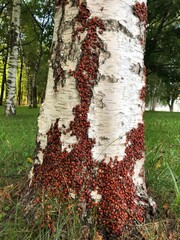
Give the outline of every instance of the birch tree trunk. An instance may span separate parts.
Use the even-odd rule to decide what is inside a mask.
[[[18,63],[18,50],[20,29],[20,14],[21,4],[21,0],[13,0],[12,16],[11,27],[11,34],[10,51],[9,58],[8,73],[8,77],[6,85],[6,94],[5,111],[5,115],[8,116],[14,116],[16,113],[14,99],[15,99],[16,85],[16,75]]]
[[[37,56],[37,58],[34,71],[32,82],[32,101],[33,103],[32,105],[35,109],[37,106],[37,81],[38,73],[40,68],[41,60],[43,52],[42,47],[42,36],[40,41],[39,45],[40,44]]]
[[[84,204],[82,208],[83,213],[88,214],[96,204],[99,223],[104,226],[106,233],[120,236],[124,229],[134,222],[142,222],[146,211],[146,207],[149,206],[144,177],[144,130],[143,115],[145,104],[145,71],[144,62],[145,28],[147,16],[146,5],[144,1],[137,2],[133,0],[123,0],[72,1],[56,1],[55,20],[51,58],[45,100],[40,112],[38,123],[37,149],[34,166],[30,174],[30,185],[36,189],[42,188],[52,196],[58,196],[59,200],[72,198],[81,200]]]

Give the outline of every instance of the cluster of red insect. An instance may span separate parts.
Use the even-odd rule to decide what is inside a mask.
[[[133,7],[133,11],[134,15],[135,15],[139,18],[140,22],[144,22],[145,26],[147,22],[147,8],[145,3],[143,1],[142,3],[136,2],[134,6]]]
[[[143,101],[145,101],[146,93],[146,87],[144,85],[140,91],[140,99]]]
[[[82,32],[86,31],[87,34],[81,45],[81,57],[79,62],[75,71],[70,71],[76,80],[80,99],[80,103],[73,109],[74,119],[69,126],[63,126],[59,129],[59,120],[57,119],[55,123],[50,129],[47,134],[47,145],[43,153],[44,156],[42,165],[35,165],[34,170],[33,187],[41,187],[53,196],[58,197],[60,202],[64,199],[66,202],[73,194],[73,198],[77,198],[86,203],[87,208],[90,211],[95,204],[99,215],[98,220],[105,228],[108,234],[121,235],[126,226],[130,225],[136,220],[142,223],[143,217],[143,211],[142,207],[137,205],[138,200],[135,191],[135,187],[132,178],[135,162],[143,157],[144,145],[144,128],[143,124],[139,124],[137,129],[132,129],[126,136],[127,140],[126,144],[125,157],[120,162],[117,156],[108,163],[103,160],[100,162],[93,161],[92,154],[92,149],[96,141],[88,137],[88,130],[90,126],[88,119],[88,114],[90,103],[92,96],[92,92],[97,76],[99,65],[99,55],[104,46],[99,37],[98,33],[102,33],[105,29],[102,20],[96,17],[89,18],[90,13],[85,4],[79,5],[79,13],[76,18],[78,26],[74,33],[74,39]],[[70,146],[70,149],[62,149],[61,135],[69,132],[77,138],[77,143]],[[102,197],[97,204],[91,197],[91,191],[97,190]]]
[[[141,206],[137,205],[136,201],[138,201],[134,184],[132,178],[134,172],[134,168],[135,162],[143,157],[144,145],[144,128],[143,124],[138,124],[138,128],[134,129],[127,133],[126,140],[126,145],[125,156],[122,161],[118,161],[118,157],[112,158],[108,164],[104,162],[99,163],[99,168],[98,172],[97,177],[98,192],[103,196],[99,205],[98,211],[100,218],[100,222],[105,225],[107,230],[112,234],[117,235],[121,235],[125,229],[132,225],[132,223],[136,221],[141,222],[143,221],[144,210]]]
[[[99,63],[99,55],[103,46],[96,31],[104,31],[105,29],[102,21],[97,17],[89,19],[90,14],[84,3],[79,6],[79,12],[75,20],[82,27],[78,27],[75,31],[74,36],[75,38],[79,32],[87,31],[87,35],[82,44],[81,49],[82,54],[79,62],[74,72],[70,72],[76,80],[78,93],[79,91],[80,103],[73,110],[74,120],[70,122],[69,127],[62,126],[63,130],[59,129],[58,125],[59,119],[51,128],[47,134],[47,146],[43,152],[44,156],[42,165],[34,165],[34,176],[33,185],[41,186],[54,196],[57,196],[61,199],[68,199],[70,194],[72,193],[81,198],[85,198],[89,204],[89,209],[93,205],[90,196],[91,189],[94,188],[92,181],[90,180],[94,163],[92,159],[92,150],[95,140],[88,137],[88,130],[90,126],[88,119],[88,114],[92,93],[93,87],[97,78]],[[72,136],[76,136],[78,142],[72,146],[68,146],[73,150],[68,151],[68,149],[62,150],[61,134],[67,134],[65,133],[70,132]]]

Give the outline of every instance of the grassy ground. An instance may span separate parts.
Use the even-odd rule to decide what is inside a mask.
[[[3,109],[1,106],[0,111],[0,169],[1,167],[0,176],[0,187],[4,186],[9,185],[15,181],[16,183],[17,179],[16,178],[22,177],[30,166],[31,165],[30,161],[31,157],[32,159],[35,142],[35,138],[37,130],[37,118],[39,109],[30,109],[26,107],[21,107],[17,108],[17,116],[14,118],[5,118],[3,115]]]
[[[27,174],[31,166],[31,161],[33,154],[35,143],[35,139],[37,128],[37,118],[39,109],[29,109],[25,107],[17,107],[17,118],[5,118],[3,115],[3,109],[0,107],[0,198],[0,239],[10,239],[14,240],[19,239],[45,239],[57,239],[80,240],[84,226],[81,226],[77,216],[72,218],[66,212],[58,218],[60,223],[57,227],[58,231],[52,236],[48,235],[47,231],[36,230],[30,230],[24,224],[23,220],[19,214],[18,204],[13,196],[16,192],[18,185]],[[150,240],[157,239],[161,240],[166,239],[180,239],[177,235],[177,231],[180,215],[180,136],[180,113],[145,112],[146,136],[146,177],[149,194],[155,199],[158,205],[159,212],[152,224],[140,226],[139,231],[144,238],[132,238],[135,239],[141,239]],[[15,217],[12,223],[3,220],[12,204],[16,205]],[[67,226],[62,229],[71,229],[63,233],[59,226]],[[102,239],[100,235],[91,239],[95,240]],[[162,230],[159,236],[157,228]],[[60,238],[60,235],[65,237]],[[172,221],[174,224],[172,227]],[[127,237],[126,239],[131,239]]]
[[[148,188],[150,193],[152,192],[153,197],[156,201],[159,207],[162,216],[165,212],[167,216],[171,214],[176,216],[180,214],[180,113],[158,112],[146,112],[145,116],[146,132],[145,137],[146,141],[146,176]]]

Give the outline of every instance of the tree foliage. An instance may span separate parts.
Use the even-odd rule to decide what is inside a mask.
[[[25,2],[24,0],[24,16],[22,22],[22,42],[25,59],[26,66],[28,69],[29,102],[29,103],[35,107],[37,106],[37,96],[41,99],[43,98],[45,90],[45,86],[47,75],[47,65],[49,54],[50,44],[52,39],[53,11],[53,4],[52,0],[42,1],[37,1],[31,0],[33,1]],[[40,93],[40,95],[37,94]]]
[[[179,16],[178,11],[180,6],[180,2],[176,0],[167,0],[165,1],[161,0],[157,1],[153,0],[149,0],[149,12],[147,34],[146,56],[145,57],[147,69],[148,78],[147,79],[147,89],[156,89],[160,87],[161,91],[156,91],[155,97],[157,101],[164,101],[169,105],[171,112],[173,109],[173,104],[180,94],[180,47],[179,36],[180,38]],[[155,100],[148,98],[147,101],[155,102]],[[150,96],[149,91],[146,95]]]
[[[23,103],[27,103],[27,98],[29,99],[28,104],[32,104],[36,101],[35,105],[37,105],[37,101],[41,102],[44,97],[47,76],[48,62],[49,57],[50,53],[50,47],[52,39],[53,21],[54,4],[53,0],[40,1],[32,0],[22,0],[21,19],[21,23],[20,32],[21,30],[19,52],[20,52],[17,79],[17,90],[16,88],[18,104]],[[0,104],[2,105],[3,97],[4,97],[5,79],[6,73],[4,76],[3,74],[6,70],[8,66],[8,51],[10,47],[10,19],[12,8],[12,1],[2,0],[0,7],[0,69],[2,78],[0,78],[1,94],[1,100]],[[23,77],[22,86],[20,83],[20,62],[23,62],[23,70],[22,79]],[[18,89],[21,85],[23,89]],[[20,93],[21,99],[18,98]],[[22,90],[26,88],[26,91]]]

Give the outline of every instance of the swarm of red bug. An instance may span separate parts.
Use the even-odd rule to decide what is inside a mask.
[[[136,2],[134,6],[133,7],[133,11],[134,15],[135,15],[139,18],[140,22],[144,22],[146,25],[147,21],[147,8],[145,3],[143,1],[142,3]]]
[[[103,44],[97,33],[103,34],[105,27],[102,20],[97,17],[90,18],[90,12],[84,3],[79,6],[79,12],[75,19],[78,24],[73,36],[74,40],[81,33],[86,31],[86,36],[82,42],[81,49],[81,55],[79,63],[74,71],[70,70],[70,75],[75,78],[80,99],[80,103],[73,110],[74,118],[67,127],[64,124],[60,130],[58,118],[47,133],[47,145],[43,152],[44,156],[42,165],[35,164],[34,169],[34,176],[32,186],[39,189],[41,188],[53,197],[58,197],[59,201],[68,201],[71,196],[78,199],[83,202],[86,202],[87,210],[90,214],[94,205],[97,209],[98,221],[106,230],[110,234],[118,236],[135,221],[143,222],[144,209],[137,204],[138,200],[135,187],[132,179],[135,163],[143,157],[144,147],[144,128],[143,124],[139,123],[137,128],[134,128],[126,134],[125,155],[123,159],[120,159],[116,156],[111,158],[108,164],[103,160],[99,162],[95,162],[92,157],[92,150],[96,140],[89,138],[88,133],[90,126],[88,119],[88,115],[91,99],[93,95],[92,91],[97,79],[99,64],[99,56],[102,49],[103,51]],[[69,132],[77,138],[77,143],[69,146],[70,151],[62,148],[61,135]],[[99,202],[95,202],[91,197],[91,192],[95,190],[102,196]],[[143,14],[145,19],[144,9],[145,5],[136,3],[135,12]],[[144,98],[144,92],[139,96]],[[79,206],[78,211],[82,212]],[[140,4],[141,12],[139,9]]]

